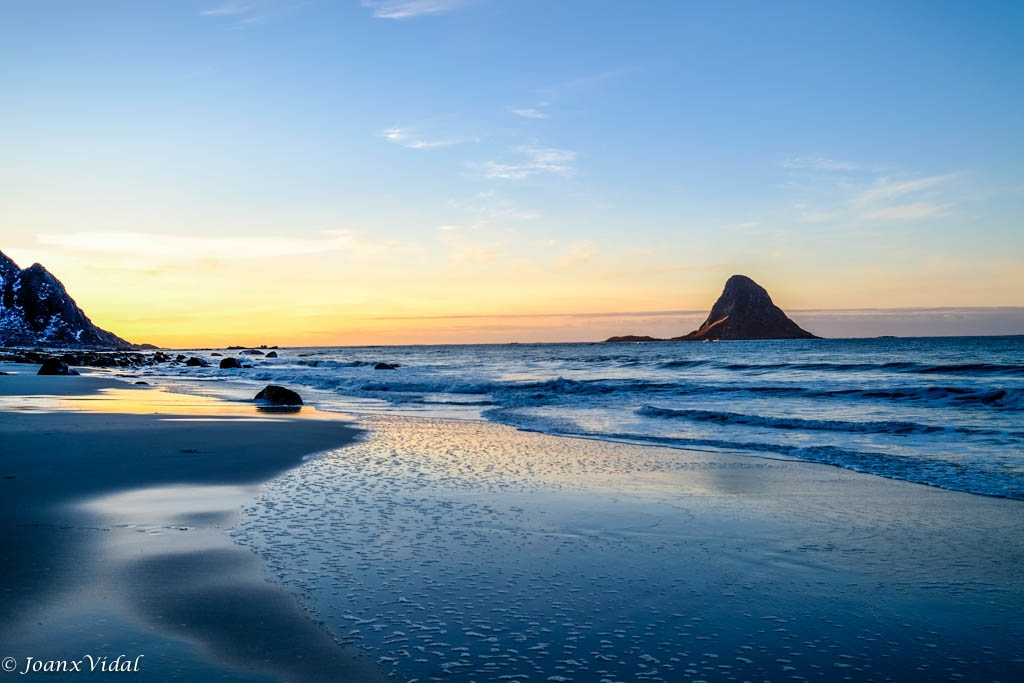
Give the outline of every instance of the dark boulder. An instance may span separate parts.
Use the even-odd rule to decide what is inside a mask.
[[[271,404],[278,405],[287,405],[291,406],[304,404],[302,398],[295,392],[287,388],[275,385],[269,385],[255,395],[256,400],[266,401]]]
[[[219,366],[222,369],[226,369],[241,368],[242,365],[237,358],[232,357],[228,357],[221,360]]]
[[[181,362],[185,361],[187,357],[183,354],[178,354],[175,358],[176,362]]]
[[[375,365],[374,368],[376,370],[394,370],[401,366],[398,364],[380,362]]]
[[[79,375],[77,371],[69,367],[67,363],[59,359],[52,358],[44,361],[41,366],[37,374],[40,375],[60,375],[64,376]]]
[[[250,355],[259,355],[261,356],[265,354],[261,351],[254,349],[248,349],[240,352],[241,354]]]
[[[270,352],[266,354],[266,358],[277,358],[278,356],[277,352],[275,351],[270,351]]]
[[[207,367],[211,364],[209,362],[203,359],[194,356],[189,358],[185,365],[192,367]]]
[[[224,355],[218,352],[214,352],[210,354],[213,357],[221,357]]]

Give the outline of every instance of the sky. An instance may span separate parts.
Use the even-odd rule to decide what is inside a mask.
[[[731,273],[752,276],[798,322],[821,335],[1024,333],[1024,2],[724,2],[561,0],[0,0],[0,249],[24,267],[38,261],[57,275],[94,322],[132,341],[172,346],[269,343],[287,345],[596,340],[615,334],[681,335],[698,326]]]

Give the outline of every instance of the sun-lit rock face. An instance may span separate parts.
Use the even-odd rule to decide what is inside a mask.
[[[61,282],[38,263],[23,270],[0,251],[0,346],[84,347],[88,348],[121,349],[133,348],[130,343],[111,333],[96,327],[69,296]]]

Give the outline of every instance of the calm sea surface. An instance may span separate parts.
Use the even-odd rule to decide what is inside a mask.
[[[587,344],[302,348],[278,350],[279,359],[251,355],[252,369],[156,368],[143,372],[175,390],[244,399],[269,382],[292,386],[323,410],[353,413],[391,413],[487,420],[546,433],[698,449],[721,450],[821,462],[877,475],[979,494],[1024,499],[1024,337],[945,338],[769,341],[703,343]],[[401,366],[393,370],[374,369],[379,361]],[[208,350],[195,352],[215,362]]]

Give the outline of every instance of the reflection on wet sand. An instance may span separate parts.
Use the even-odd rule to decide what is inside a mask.
[[[266,581],[261,558],[233,543],[225,531],[262,482],[301,462],[304,456],[348,443],[356,432],[344,422],[306,409],[299,415],[261,414],[251,402],[230,403],[145,389],[111,387],[109,382],[84,378],[8,377],[0,390],[0,546],[5,550],[0,570],[0,642],[23,662],[27,656],[64,660],[92,653],[115,658],[118,654],[146,655],[134,681],[267,681],[378,680],[377,670],[340,645],[297,604],[294,595]],[[50,680],[74,680],[74,674],[55,674]]]
[[[245,418],[254,419],[276,415],[296,415],[300,413],[307,418],[336,419],[336,416],[322,414],[314,409],[301,406],[274,406],[256,402],[228,401],[213,398],[174,393],[160,389],[146,388],[102,388],[94,393],[81,395],[0,395],[0,412],[22,411],[35,413],[52,412],[83,412],[112,414],[189,415],[225,418]]]

